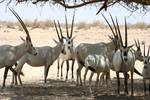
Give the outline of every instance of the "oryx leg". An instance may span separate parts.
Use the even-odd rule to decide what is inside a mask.
[[[119,96],[120,93],[120,83],[119,72],[116,72],[117,80],[117,92]]]
[[[132,97],[134,93],[133,90],[133,75],[134,71],[135,70],[131,71],[131,95]]]
[[[61,66],[61,79],[63,79],[63,67],[64,61],[62,61]]]
[[[93,78],[94,72],[91,71],[91,74],[89,78],[89,86],[91,86],[92,76]]]
[[[77,75],[76,73],[77,77],[77,85],[79,85],[79,77],[80,79],[80,85],[82,85],[81,75],[81,71],[83,67],[79,62],[78,64]]]
[[[15,76],[13,71],[12,75],[12,79],[11,86],[12,87],[14,83],[14,80],[16,80],[16,83],[14,84],[18,84],[17,79],[14,78],[17,78],[17,72]],[[15,69],[17,66],[17,62],[15,65]],[[11,70],[11,69],[10,68],[10,70]]]
[[[100,71],[99,73],[98,71],[97,75],[96,84],[95,82],[95,87],[98,87],[99,85],[98,86],[99,80]]]
[[[46,83],[47,82],[47,78],[50,66],[51,65],[46,65],[44,69],[44,82]]]
[[[5,86],[5,83],[7,76],[9,68],[9,67],[13,67],[11,66],[7,67],[9,66],[5,67],[4,75],[3,80],[2,90]]]
[[[59,62],[60,62],[58,57],[57,62],[57,69],[58,67],[57,72],[57,79],[59,76],[59,67],[60,69]]]
[[[12,77],[15,77],[15,84],[17,81],[17,77],[18,77],[20,85],[22,85],[21,76],[20,78],[21,71],[23,67],[23,66],[26,62],[26,57],[22,57],[18,62],[19,62],[16,67],[17,75]],[[11,83],[12,85],[14,84],[12,83]]]
[[[124,74],[125,79],[124,79],[125,91],[124,91],[127,95],[128,93],[128,86],[127,88],[128,82],[128,78],[127,74],[128,76],[127,72],[122,73]]]
[[[144,77],[143,80],[144,90],[145,96],[146,94],[146,79]]]
[[[74,72],[73,74],[74,70],[74,66],[75,60],[74,58],[72,61],[72,68],[71,66],[72,72],[72,81],[74,78]]]
[[[106,73],[106,83],[107,87],[112,84],[110,76],[110,71]]]
[[[105,74],[104,71],[100,77],[100,84],[101,86],[104,85],[104,76]]]
[[[149,94],[150,92],[150,78],[149,80]]]
[[[91,71],[91,74],[89,78],[89,82],[90,92],[92,93],[91,85],[91,81],[94,74],[95,73]]]
[[[88,68],[85,69],[84,80],[84,87],[86,84],[86,77],[88,70]]]
[[[66,60],[67,69],[66,76],[66,82],[68,80],[68,76],[69,66],[69,60]]]

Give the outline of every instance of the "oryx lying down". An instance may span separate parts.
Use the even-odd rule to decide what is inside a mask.
[[[63,65],[66,60],[67,69],[66,78],[67,81],[68,77],[69,65],[69,61],[72,61],[72,67],[71,65],[72,73],[72,79],[74,79],[74,75],[73,74],[74,68],[75,56],[74,52],[75,48],[74,44],[73,40],[74,42],[75,37],[72,36],[73,32],[74,23],[75,11],[73,16],[71,28],[70,35],[69,34],[68,25],[66,16],[65,14],[66,27],[67,37],[64,37],[65,40],[64,43],[66,54],[65,54],[62,52],[59,57],[57,61],[58,61],[58,66],[57,77],[59,77],[59,68],[60,68],[59,64],[60,60],[62,61],[61,64],[61,78],[63,78]]]
[[[16,70],[18,74],[18,79],[19,77],[20,84],[22,84],[21,80],[20,75],[21,70],[24,64],[26,63],[32,66],[33,67],[39,67],[44,66],[44,81],[46,84],[46,80],[48,73],[50,67],[59,56],[61,52],[65,53],[64,48],[63,37],[61,28],[59,23],[58,21],[59,30],[58,32],[57,26],[54,20],[54,23],[56,30],[59,41],[58,43],[55,39],[54,41],[55,41],[57,45],[54,47],[47,46],[41,47],[35,47],[36,50],[38,54],[36,56],[30,55],[32,54],[26,53],[18,62],[18,66],[17,64]],[[60,30],[60,34],[59,32]],[[13,82],[12,83],[13,85]]]
[[[4,76],[3,84],[2,88],[5,87],[5,82],[7,75],[9,69],[14,72],[15,72],[14,69],[11,67],[16,64],[17,60],[18,60],[28,52],[29,53],[33,55],[36,55],[37,53],[34,47],[33,47],[31,39],[28,31],[25,25],[17,13],[11,8],[9,8],[10,10],[15,16],[21,24],[23,28],[24,29],[27,36],[23,43],[19,45],[15,46],[8,45],[4,45],[0,46],[0,68],[1,68],[5,67]],[[17,75],[15,73],[13,74]]]

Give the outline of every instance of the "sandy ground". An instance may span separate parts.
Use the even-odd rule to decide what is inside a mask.
[[[22,77],[23,82],[23,86],[16,86],[12,88],[10,87],[11,81],[11,72],[9,72],[6,83],[6,87],[4,90],[0,90],[0,99],[13,100],[26,99],[30,100],[31,99],[35,99],[63,100],[76,100],[85,99],[91,100],[95,99],[108,100],[125,100],[129,99],[136,100],[149,100],[150,95],[143,96],[143,90],[142,77],[138,76],[139,75],[134,75],[135,82],[134,87],[135,94],[134,97],[127,96],[123,95],[123,89],[121,89],[121,96],[117,96],[116,93],[116,80],[114,79],[115,75],[114,72],[111,72],[112,84],[113,85],[109,88],[105,87],[105,86],[97,88],[92,87],[93,92],[91,93],[90,94],[89,89],[86,85],[86,87],[76,86],[75,82],[72,82],[69,80],[69,82],[65,82],[64,80],[61,80],[56,77],[57,73],[57,68],[56,61],[51,67],[49,71],[48,80],[47,84],[44,84],[43,80],[44,76],[44,68],[42,67],[32,67],[26,64],[24,65],[23,70],[25,76]],[[98,27],[95,28],[91,28],[87,30],[82,29],[78,31],[75,27],[75,33],[72,35],[77,36],[74,42],[75,42],[76,47],[79,43],[88,43],[105,42],[109,42],[108,35],[112,35],[111,34],[110,30],[103,29],[99,29]],[[32,31],[29,27],[29,29],[34,46],[55,46],[55,44],[52,39],[57,39],[55,29],[52,28],[44,30],[42,29],[33,29]],[[0,45],[6,44],[17,45],[23,42],[21,40],[19,37],[21,36],[25,38],[25,33],[16,29],[9,29],[1,26],[0,31]],[[150,29],[140,30],[142,29],[129,29],[129,44],[133,44],[134,43],[134,39],[138,39],[141,41],[145,41],[147,46],[149,45],[150,35]],[[135,66],[141,73],[143,67],[142,62],[137,61]],[[2,84],[4,69],[3,67],[0,71],[1,75],[0,76],[0,84]],[[76,78],[76,74],[77,64],[75,63],[74,74]],[[65,79],[66,66],[64,66],[64,77]],[[69,72],[69,78],[70,80],[71,78],[71,69]],[[82,77],[84,73],[84,68],[82,71]],[[94,75],[93,81],[95,81],[95,77]],[[88,74],[87,78],[90,75]]]

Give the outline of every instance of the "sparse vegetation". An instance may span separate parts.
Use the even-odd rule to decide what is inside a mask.
[[[45,29],[49,28],[54,27],[53,22],[50,20],[38,21],[36,18],[34,21],[30,21],[26,20],[25,22],[26,26],[32,28],[30,29],[42,28],[40,29]],[[80,22],[75,24],[75,26],[78,30],[83,29],[89,29],[94,27],[101,28],[108,28],[106,27],[108,26],[103,23],[99,21],[94,21],[89,23],[85,22]],[[0,21],[0,27],[4,27],[3,26],[7,28],[15,29],[18,28],[21,32],[22,30],[22,26],[21,28],[20,23],[16,22],[10,22],[4,21]],[[147,24],[142,22],[138,22],[134,24],[128,24],[128,28],[132,29],[132,28],[136,29],[135,28],[141,29],[145,29],[150,28],[150,24]],[[65,28],[65,24],[63,23],[62,22],[62,27]],[[68,26],[70,27],[71,25],[69,24]]]
[[[129,28],[133,28],[136,29],[134,28],[141,29],[145,29],[150,28],[150,24],[147,24],[143,22],[138,22],[134,24],[130,24],[129,27]]]

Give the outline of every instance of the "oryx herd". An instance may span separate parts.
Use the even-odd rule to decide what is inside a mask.
[[[116,72],[117,82],[117,94],[120,94],[120,80],[119,73],[123,73],[124,77],[124,90],[125,94],[128,94],[128,79],[131,78],[131,95],[135,94],[134,93],[134,81],[133,76],[134,72],[143,77],[144,92],[146,95],[146,80],[149,80],[149,93],[150,91],[150,60],[149,53],[150,47],[148,47],[148,51],[146,55],[145,46],[145,42],[143,45],[143,56],[141,50],[140,41],[137,39],[133,45],[129,45],[128,40],[129,42],[128,33],[128,28],[127,23],[125,17],[125,27],[124,32],[121,32],[118,22],[117,18],[114,20],[110,13],[112,25],[110,23],[102,13],[104,19],[109,27],[113,35],[107,36],[110,38],[110,42],[104,43],[106,42],[101,42],[93,44],[94,43],[81,43],[75,47],[74,42],[75,37],[73,37],[74,22],[75,16],[75,12],[74,12],[71,25],[71,29],[69,33],[69,27],[66,14],[65,19],[66,24],[65,25],[67,37],[63,35],[63,31],[59,21],[54,21],[54,26],[58,37],[58,41],[54,39],[56,46],[52,47],[48,46],[38,47],[33,46],[29,32],[24,23],[14,9],[9,8],[12,13],[17,18],[24,30],[26,34],[26,39],[20,38],[24,41],[20,45],[14,46],[8,45],[4,45],[0,46],[0,64],[1,68],[5,67],[3,83],[2,88],[6,87],[5,86],[5,82],[9,68],[13,72],[12,85],[15,83],[17,86],[17,77],[19,80],[19,82],[22,86],[22,83],[20,75],[22,75],[22,69],[25,63],[29,64],[30,66],[37,67],[44,66],[44,82],[46,83],[47,78],[50,66],[57,60],[58,66],[57,77],[59,77],[60,62],[61,60],[61,79],[63,76],[63,72],[62,68],[65,61],[67,66],[66,80],[68,79],[69,63],[70,59],[72,62],[72,79],[74,79],[74,73],[73,75],[75,61],[77,62],[76,81],[76,85],[86,85],[86,76],[89,69],[91,73],[89,80],[89,86],[91,90],[91,81],[95,72],[97,75],[96,82],[95,86],[99,86],[99,83],[104,84],[104,81],[106,81],[106,86],[111,85],[111,77],[110,70]],[[136,59],[142,61],[144,66],[143,69],[142,74],[137,71],[135,67],[135,63]],[[84,79],[84,83],[82,83],[81,71],[84,66],[85,68]],[[11,67],[15,65],[15,69]],[[123,40],[122,35],[125,35]],[[136,50],[132,47],[135,46]],[[130,74],[127,73],[130,72]]]

